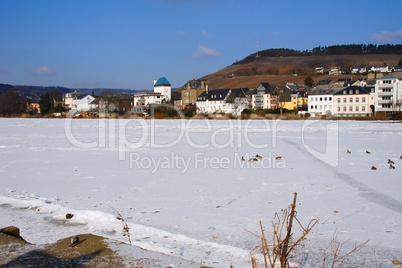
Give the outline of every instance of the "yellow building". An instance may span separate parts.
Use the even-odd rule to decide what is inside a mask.
[[[204,91],[208,91],[208,85],[207,85],[205,80],[192,79],[186,83],[182,91],[181,90],[182,106],[184,107],[190,105],[195,105],[197,100],[197,97],[203,93]]]
[[[278,92],[279,103],[279,107],[282,108],[295,111],[302,110],[307,110],[308,106],[307,105],[308,101],[307,90],[306,91],[304,86],[302,88],[298,85],[291,83],[289,83],[284,86],[280,86]]]

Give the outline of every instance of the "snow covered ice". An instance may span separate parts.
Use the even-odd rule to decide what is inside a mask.
[[[126,242],[127,238],[122,235],[122,223],[116,217],[115,210],[122,214],[129,225],[132,243],[145,249],[159,252],[213,267],[250,267],[249,252],[257,246],[258,240],[247,231],[258,233],[260,220],[269,228],[275,212],[288,207],[292,200],[294,191],[298,193],[297,213],[301,223],[307,223],[312,219],[319,219],[319,223],[307,237],[312,246],[328,242],[336,231],[338,240],[359,244],[369,240],[366,251],[373,263],[383,263],[383,267],[391,267],[394,259],[402,259],[402,159],[402,124],[390,122],[358,121],[296,121],[178,120],[144,120],[2,119],[0,121],[1,136],[0,143],[0,226],[14,225],[21,229],[21,236],[31,243],[41,244],[54,242],[61,238],[82,233],[91,233]],[[389,168],[388,159],[394,161],[395,170]],[[66,213],[74,214],[73,219],[65,220]],[[258,155],[263,157],[257,161],[247,161]]]

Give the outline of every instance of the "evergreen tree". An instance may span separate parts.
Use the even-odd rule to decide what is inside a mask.
[[[306,86],[313,87],[314,85],[315,84],[313,79],[309,76],[307,76],[304,81],[304,83]]]
[[[52,107],[49,94],[47,91],[41,98],[39,101],[40,108],[41,114],[47,114],[51,112]]]
[[[11,89],[0,95],[0,114],[5,115],[20,115],[20,114],[25,112],[26,110],[26,101],[22,98],[18,92],[13,89]]]

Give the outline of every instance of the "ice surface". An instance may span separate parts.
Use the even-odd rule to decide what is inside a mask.
[[[369,240],[368,247],[379,252],[374,258],[377,263],[383,262],[386,266],[399,257],[402,250],[402,175],[402,124],[390,122],[348,121],[314,121],[160,120],[0,119],[0,226],[15,225],[21,229],[21,234],[27,241],[38,244],[54,242],[61,238],[81,233],[91,233],[128,242],[122,231],[122,222],[116,219],[117,210],[129,224],[133,245],[215,267],[250,267],[248,253],[258,244],[258,240],[245,230],[258,233],[258,221],[262,219],[268,230],[274,214],[291,203],[294,191],[298,193],[298,217],[303,224],[318,218],[320,222],[309,236],[310,245],[324,244],[337,232],[337,239],[359,244]],[[395,169],[389,169],[388,159],[394,160]],[[259,154],[262,158],[255,162],[247,161]],[[64,217],[67,213],[75,214],[71,220]]]

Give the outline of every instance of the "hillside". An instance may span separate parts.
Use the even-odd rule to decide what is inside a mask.
[[[199,79],[206,79],[210,89],[243,87],[254,88],[261,82],[268,82],[272,84],[277,84],[289,82],[302,83],[307,76],[311,76],[316,81],[328,78],[328,75],[318,75],[314,74],[314,68],[320,66],[324,67],[341,66],[348,70],[350,66],[357,65],[368,65],[366,66],[381,65],[396,66],[402,58],[401,54],[372,54],[368,55],[331,55],[309,56],[270,57],[265,57],[255,58],[253,61],[245,63],[235,63],[213,73],[204,76]],[[338,76],[330,76],[334,79],[347,78],[352,77],[356,79],[362,76],[356,76],[347,74]]]
[[[0,95],[11,89],[16,90],[23,97],[32,101],[37,102],[41,97],[43,95],[47,92],[58,91],[62,94],[66,94],[75,90],[85,94],[92,94],[93,91],[97,95],[106,94],[121,93],[125,93],[130,94],[135,92],[139,92],[141,90],[121,89],[95,88],[85,88],[73,89],[62,87],[56,86],[52,87],[38,86],[11,85],[6,84],[0,84]]]

